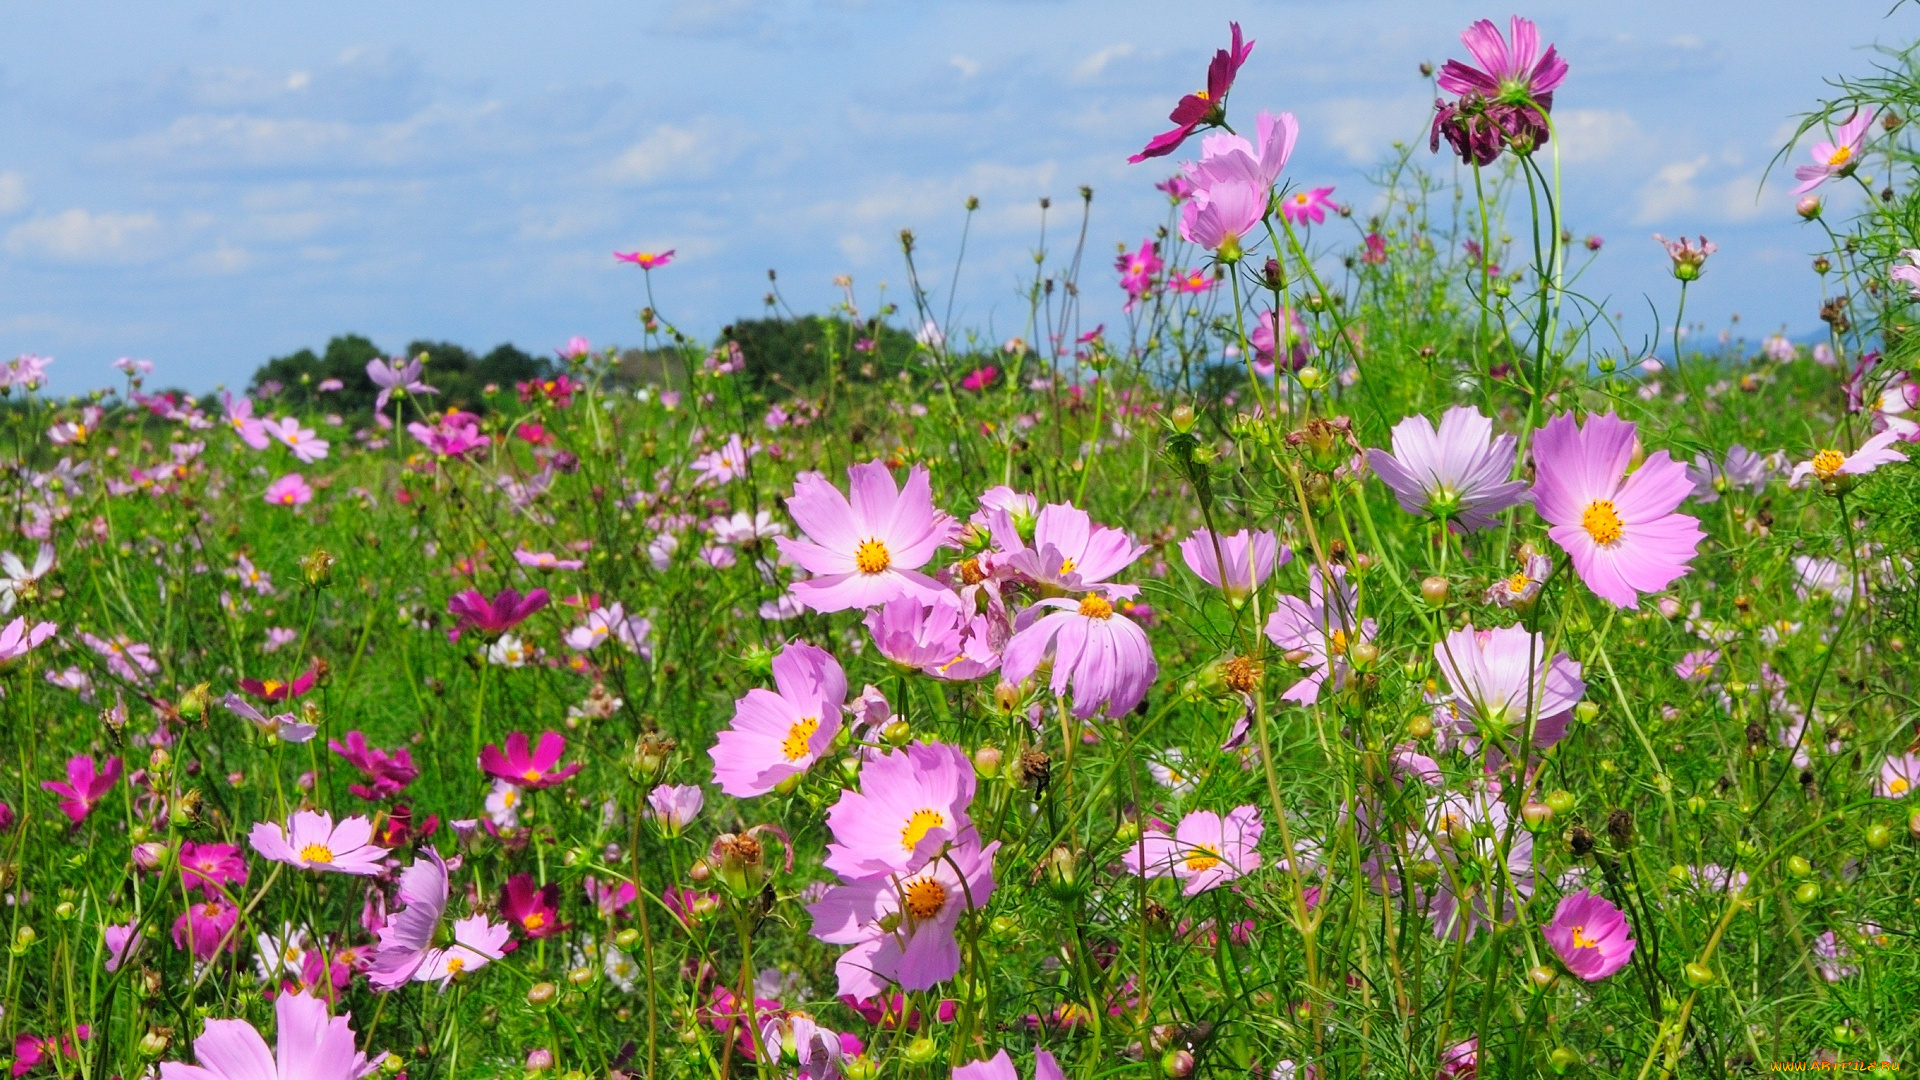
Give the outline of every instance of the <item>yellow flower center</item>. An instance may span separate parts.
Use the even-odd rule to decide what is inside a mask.
[[[327,845],[315,843],[307,845],[301,849],[300,856],[303,861],[314,863],[331,863],[333,859],[333,854]]]
[[[538,769],[529,768],[521,774],[522,779],[529,783],[537,782],[542,778],[542,774]]]
[[[1845,464],[1845,457],[1839,451],[1832,449],[1823,449],[1816,453],[1811,460],[1812,469],[1818,478],[1824,481],[1829,480],[1838,474]]]
[[[1584,924],[1571,927],[1571,938],[1574,948],[1598,948],[1598,940],[1585,934]]]
[[[810,753],[810,740],[821,724],[818,717],[806,717],[793,724],[782,744],[782,751],[787,761],[796,761]]]
[[[909,853],[913,852],[931,830],[945,827],[946,821],[941,813],[931,808],[922,808],[913,812],[902,829],[901,840],[903,848]]]
[[[1844,145],[1836,147],[1829,159],[1828,166],[1839,167],[1844,165],[1852,158],[1853,150],[1851,146]]]
[[[1597,544],[1608,546],[1617,543],[1623,535],[1624,524],[1612,500],[1597,500],[1588,506],[1582,516],[1582,525]]]
[[[1309,202],[1309,196],[1303,192],[1298,194],[1293,198],[1297,205],[1302,206],[1306,206]]]
[[[1073,573],[1077,566],[1076,561],[1070,557],[1063,560],[1058,572],[1061,576]]]
[[[1083,598],[1079,606],[1079,614],[1083,617],[1100,620],[1105,620],[1113,616],[1113,608],[1110,602],[1098,595],[1089,595]]]
[[[1531,579],[1525,571],[1513,573],[1508,579],[1506,583],[1509,589],[1514,592],[1523,592],[1529,584]]]
[[[1202,844],[1197,846],[1185,859],[1185,866],[1189,872],[1198,873],[1211,869],[1221,864],[1221,860],[1218,849],[1211,845]]]
[[[512,808],[518,802],[518,795],[517,790],[510,789],[502,794],[501,799],[503,807]]]
[[[934,918],[945,907],[947,900],[947,889],[937,880],[927,877],[914,880],[906,886],[903,897],[905,909],[914,919],[923,920]]]
[[[860,542],[855,553],[856,566],[862,574],[877,574],[885,571],[891,566],[891,555],[884,542],[876,539],[870,539]]]
[[[1335,629],[1328,638],[1328,653],[1333,656],[1342,656],[1347,652],[1349,641],[1346,631],[1341,629]]]
[[[1887,786],[1889,793],[1895,796],[1902,796],[1910,790],[1912,784],[1904,777],[1895,776],[1888,781]]]
[[[532,931],[540,929],[546,925],[547,919],[543,913],[534,912],[526,915],[522,920],[522,924],[527,930]]]
[[[269,695],[277,693],[285,684],[278,680],[269,679],[264,681],[262,685],[265,692]]]
[[[464,958],[456,956],[448,959],[447,964],[447,969],[450,974],[457,974],[463,971],[466,965]]]

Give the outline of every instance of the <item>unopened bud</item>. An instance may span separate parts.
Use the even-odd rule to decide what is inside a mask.
[[[1420,590],[1423,598],[1430,606],[1437,607],[1445,605],[1449,596],[1449,584],[1446,578],[1438,576],[1429,576],[1421,582]]]
[[[1192,1074],[1195,1066],[1194,1054],[1181,1046],[1168,1050],[1161,1060],[1161,1068],[1165,1075],[1176,1080],[1182,1080]]]
[[[558,994],[558,988],[553,982],[543,981],[534,984],[526,992],[525,999],[528,1005],[536,1007],[542,1007],[551,1003]]]
[[[307,585],[314,588],[324,587],[329,583],[338,560],[324,549],[317,548],[302,559],[300,565],[303,578]]]
[[[1003,752],[996,747],[989,745],[978,748],[973,755],[973,764],[978,775],[983,778],[992,779],[1000,773],[1004,759]]]
[[[1525,825],[1530,831],[1539,832],[1548,827],[1556,814],[1551,806],[1544,802],[1528,801],[1522,806],[1522,815]]]
[[[1544,990],[1551,986],[1557,979],[1557,972],[1552,968],[1544,964],[1532,966],[1527,975],[1529,985],[1538,990]]]
[[[1811,221],[1817,219],[1821,216],[1823,208],[1822,201],[1818,195],[1808,194],[1801,197],[1796,204],[1796,211],[1803,219]]]
[[[1170,424],[1176,432],[1183,434],[1190,433],[1196,425],[1198,419],[1195,410],[1190,406],[1184,404],[1174,407],[1169,416]]]
[[[1696,961],[1687,963],[1684,967],[1684,976],[1688,985],[1695,989],[1702,989],[1711,985],[1715,980],[1714,972],[1707,964]]]

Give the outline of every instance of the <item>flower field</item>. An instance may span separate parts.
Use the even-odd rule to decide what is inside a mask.
[[[1707,344],[1684,304],[1730,258],[1705,237],[1665,240],[1673,277],[1645,285],[1664,315],[1658,341],[1630,343],[1579,279],[1604,245],[1563,223],[1553,97],[1577,87],[1577,67],[1519,18],[1474,24],[1434,79],[1431,142],[1403,149],[1350,204],[1287,165],[1310,127],[1232,96],[1237,72],[1263,59],[1241,25],[1133,161],[1169,207],[1112,265],[1085,250],[1090,195],[1049,212],[1017,338],[995,341],[946,320],[911,234],[901,236],[909,289],[890,304],[856,290],[818,317],[780,312],[699,341],[673,324],[675,252],[619,253],[641,298],[638,350],[568,345],[531,377],[453,393],[431,351],[200,398],[150,387],[166,371],[124,360],[120,387],[73,400],[46,395],[44,357],[5,365],[7,551],[0,555],[0,931],[8,945],[0,1019],[14,1076],[235,1080],[419,1077],[899,1078],[1749,1076],[1784,1062],[1903,1062],[1920,1049],[1920,676],[1919,384],[1920,194],[1905,118],[1920,107],[1920,70],[1898,55],[1809,109],[1791,165],[1824,338]],[[1094,294],[1125,306],[1101,326],[1082,314]]]

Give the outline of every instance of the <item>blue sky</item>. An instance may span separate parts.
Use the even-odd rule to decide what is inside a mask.
[[[1105,265],[1116,241],[1136,242],[1163,218],[1159,166],[1126,164],[1239,19],[1258,44],[1231,101],[1236,112],[1293,110],[1303,130],[1289,176],[1366,207],[1365,174],[1395,140],[1423,138],[1430,99],[1416,66],[1461,54],[1456,34],[1473,19],[1509,11],[1433,0],[1325,0],[1207,5],[1129,0],[544,2],[64,3],[8,4],[0,62],[0,351],[52,354],[57,392],[111,383],[109,362],[122,354],[154,360],[157,383],[202,390],[243,380],[263,359],[355,330],[392,350],[417,337],[548,349],[579,333],[599,344],[636,341],[641,278],[610,251],[676,247],[680,261],[655,276],[663,310],[700,334],[758,310],[771,266],[794,307],[818,311],[835,300],[834,275],[852,274],[868,306],[882,282],[900,299],[899,229],[915,229],[942,286],[969,194],[981,199],[955,321],[1014,331],[1042,195],[1071,204],[1081,183],[1095,188],[1088,314],[1118,308]],[[1721,246],[1689,309],[1714,325],[1738,311],[1748,332],[1813,330],[1819,293],[1806,261],[1812,243],[1778,174],[1755,199],[1762,170],[1830,75],[1867,70],[1871,45],[1920,36],[1920,19],[1884,4],[1676,3],[1539,4],[1529,11],[1572,66],[1556,101],[1571,229],[1609,241],[1586,285],[1629,314],[1672,295],[1652,233],[1706,232]]]

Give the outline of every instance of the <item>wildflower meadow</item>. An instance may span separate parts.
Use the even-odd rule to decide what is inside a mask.
[[[264,367],[250,387],[200,397],[159,389],[168,372],[124,360],[114,388],[67,400],[43,392],[49,359],[25,354],[0,369],[6,441],[0,635],[1,1048],[14,1076],[202,1080],[512,1077],[766,1079],[1691,1077],[1920,1068],[1920,589],[1919,170],[1907,119],[1920,109],[1920,60],[1884,52],[1811,103],[1767,181],[1793,188],[1824,337],[1751,341],[1687,322],[1686,300],[1732,258],[1707,236],[1588,238],[1563,218],[1555,97],[1579,93],[1580,62],[1517,17],[1473,23],[1432,81],[1431,135],[1380,164],[1375,190],[1335,191],[1288,167],[1315,129],[1233,84],[1272,52],[1236,23],[1161,131],[1112,150],[1166,195],[1166,219],[1090,237],[1091,191],[1047,205],[1014,338],[954,324],[911,233],[899,237],[906,287],[802,316],[780,301],[711,338],[675,327],[675,251],[618,252],[640,313],[629,349],[570,342],[549,359],[304,353]],[[1644,285],[1662,329],[1636,340],[1580,278],[1607,245],[1661,243],[1672,274]],[[1121,314],[1089,326],[1089,296]]]

